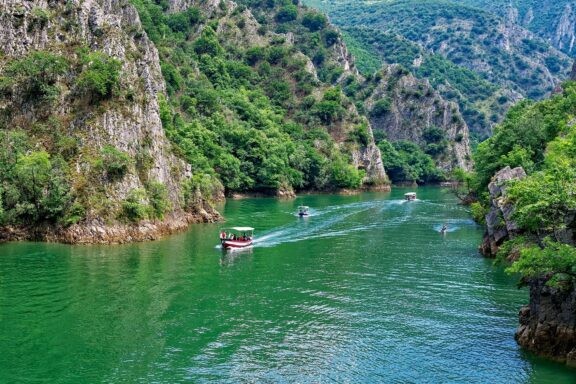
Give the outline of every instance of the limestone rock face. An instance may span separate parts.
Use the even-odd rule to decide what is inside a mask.
[[[434,91],[428,82],[417,79],[411,74],[402,72],[398,66],[392,65],[385,67],[382,71],[382,76],[366,104],[368,109],[372,109],[378,100],[387,99],[390,103],[390,109],[381,115],[371,114],[370,120],[373,130],[385,131],[388,141],[408,140],[424,145],[423,133],[426,128],[437,127],[444,131],[449,144],[446,152],[436,159],[438,166],[449,171],[459,167],[470,171],[472,165],[470,148],[468,127],[461,115],[457,104],[445,101],[438,93]]]
[[[530,283],[530,303],[522,308],[519,313],[520,324],[516,331],[515,337],[519,345],[529,351],[576,367],[576,290],[562,291],[545,285],[545,279],[540,279]]]
[[[136,9],[126,0],[74,0],[63,2],[42,0],[32,2],[16,0],[1,0],[0,5],[0,45],[4,54],[0,58],[0,66],[8,60],[21,57],[32,51],[43,50],[78,62],[77,49],[84,47],[91,51],[98,50],[122,62],[120,92],[119,98],[96,104],[88,99],[67,79],[61,79],[61,97],[49,107],[24,102],[16,93],[8,103],[0,107],[5,114],[1,123],[12,127],[16,122],[25,129],[48,117],[60,121],[69,136],[77,140],[80,146],[80,154],[71,165],[79,181],[91,169],[89,158],[97,154],[107,145],[123,151],[135,160],[144,154],[151,161],[145,169],[131,168],[121,180],[112,182],[103,178],[94,183],[73,183],[73,189],[89,188],[87,195],[98,193],[105,202],[109,213],[117,211],[123,201],[132,190],[145,188],[148,181],[160,182],[166,186],[173,211],[169,214],[177,221],[186,217],[182,195],[182,183],[191,176],[189,166],[172,154],[171,145],[166,138],[160,117],[159,96],[166,91],[160,67],[158,52],[143,30]],[[66,238],[66,232],[55,231],[49,239],[55,241]],[[50,16],[47,21],[39,23],[35,18],[39,10]],[[88,212],[88,221],[101,219],[102,212]],[[78,242],[90,242],[88,238],[81,238]],[[217,214],[212,212],[215,219]]]
[[[526,177],[526,173],[522,167],[518,167],[513,169],[507,166],[495,174],[488,187],[490,195],[490,210],[486,217],[486,223],[487,229],[480,250],[482,254],[488,257],[495,257],[499,247],[504,241],[513,238],[518,230],[517,224],[511,219],[514,212],[514,206],[506,200],[506,194],[507,183],[512,180],[517,180]]]

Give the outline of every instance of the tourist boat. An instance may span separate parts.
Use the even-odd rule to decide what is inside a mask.
[[[300,217],[309,216],[309,207],[307,206],[299,206],[298,209],[298,214]]]
[[[223,249],[232,250],[238,249],[242,249],[253,246],[253,236],[254,228],[250,227],[231,227],[229,228],[223,228],[220,232],[220,238],[221,244]]]
[[[412,201],[416,200],[416,193],[414,192],[409,192],[404,195],[406,201]]]

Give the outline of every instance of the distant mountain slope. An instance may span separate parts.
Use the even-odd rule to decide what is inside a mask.
[[[308,2],[327,11],[333,21],[347,32],[346,37],[353,53],[359,56],[359,67],[372,70],[377,62],[400,63],[419,76],[427,77],[444,95],[458,101],[473,132],[480,137],[485,137],[494,123],[500,120],[512,100],[516,101],[521,97],[540,98],[548,94],[569,71],[570,63],[569,58],[527,30],[491,13],[464,5],[449,2],[412,0],[370,2],[326,1],[309,0]]]
[[[480,8],[489,10],[503,17],[528,29],[544,39],[560,50],[572,56],[576,53],[576,3],[572,0],[511,0],[506,2],[498,0],[453,0],[456,2]]]

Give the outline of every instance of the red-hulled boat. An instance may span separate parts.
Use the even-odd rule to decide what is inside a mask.
[[[253,236],[254,228],[250,227],[233,227],[229,228],[223,228],[220,233],[220,238],[221,244],[223,249],[231,250],[247,248],[253,246]]]

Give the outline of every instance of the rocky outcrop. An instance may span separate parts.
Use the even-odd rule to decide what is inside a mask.
[[[520,324],[516,331],[515,338],[520,346],[529,351],[567,364],[576,367],[576,289],[561,290],[547,286],[544,279],[540,279],[530,282],[530,304],[521,308],[519,315]]]
[[[91,51],[98,50],[122,63],[119,95],[110,101],[94,102],[77,89],[71,79],[73,72],[59,80],[60,96],[50,107],[34,105],[19,98],[17,89],[9,102],[0,105],[4,125],[28,129],[46,120],[58,121],[64,131],[79,143],[79,155],[70,160],[70,168],[76,171],[72,176],[73,192],[88,202],[86,220],[69,229],[44,228],[41,235],[36,228],[29,236],[53,241],[104,242],[120,242],[123,237],[138,240],[150,238],[179,229],[186,223],[199,219],[212,220],[219,217],[215,212],[205,216],[201,211],[186,212],[182,195],[182,183],[191,176],[190,167],[172,153],[172,148],[165,135],[160,117],[159,95],[163,95],[165,88],[157,50],[142,29],[137,10],[126,0],[74,0],[66,2],[44,1],[26,2],[15,0],[5,0],[0,3],[0,44],[3,54],[0,58],[0,70],[3,63],[23,56],[32,51],[42,50],[65,57],[72,63],[79,62],[78,49],[84,47]],[[163,184],[167,189],[171,207],[167,222],[144,223],[140,226],[114,223],[122,202],[134,190],[146,188],[151,181]],[[104,177],[86,178],[93,169],[93,160],[105,146],[111,146],[127,154],[134,160],[144,155],[148,161],[146,168],[131,167],[121,180],[110,181]],[[99,228],[106,233],[101,236],[91,230],[93,223],[105,221],[110,224]],[[103,209],[93,209],[94,198]],[[39,14],[44,18],[38,21]]]
[[[67,227],[51,226],[45,226],[29,228],[23,227],[18,228],[8,227],[0,228],[0,242],[9,241],[37,241],[54,242],[70,244],[121,244],[133,242],[156,240],[168,235],[186,230],[192,224],[197,223],[214,222],[223,219],[210,205],[206,205],[202,208],[196,209],[195,213],[185,212],[169,215],[162,220],[147,220],[134,224],[118,222],[112,223],[106,223],[100,217]]]
[[[566,4],[557,24],[552,38],[553,44],[561,50],[567,52],[572,52],[573,50],[576,39],[576,13],[572,4]]]
[[[486,216],[486,231],[480,249],[481,253],[487,257],[495,257],[501,244],[505,241],[514,237],[518,231],[518,227],[512,218],[514,211],[514,206],[507,200],[506,192],[507,184],[512,180],[517,180],[526,177],[526,173],[522,167],[518,167],[513,169],[507,166],[495,174],[488,187],[490,196],[490,208],[489,212]]]
[[[395,65],[386,66],[379,74],[375,89],[365,104],[370,112],[370,121],[373,129],[383,131],[389,141],[408,140],[424,145],[423,133],[427,128],[434,127],[440,128],[444,131],[448,144],[446,151],[435,159],[438,166],[448,171],[458,168],[471,169],[472,163],[469,142],[469,133],[467,125],[461,115],[457,104],[445,101],[430,85],[427,81],[420,80]],[[381,100],[389,101],[389,109],[377,114],[373,107]]]

